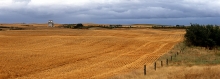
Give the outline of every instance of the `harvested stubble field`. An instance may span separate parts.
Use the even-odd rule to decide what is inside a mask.
[[[183,40],[184,30],[160,30],[148,29],[110,30],[93,30],[53,29],[49,29],[45,30],[26,30],[0,31],[0,79],[14,78],[21,79],[86,79],[90,78],[99,79],[108,78],[119,74],[123,74],[137,69],[141,69],[144,64],[150,65],[162,55],[166,53],[176,44]]]

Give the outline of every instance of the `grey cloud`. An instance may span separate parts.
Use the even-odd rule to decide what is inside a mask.
[[[99,8],[94,8],[87,10],[77,12],[78,13],[84,14],[88,14],[92,16],[97,16],[97,17],[101,15],[105,17],[102,18],[107,18],[123,19],[121,18],[129,19],[146,18],[146,19],[153,18],[175,18],[192,17],[218,17],[219,15],[219,13],[213,12],[206,12],[207,10],[208,9],[200,10],[196,8],[202,7],[202,6],[196,7],[189,7],[185,6],[186,4],[180,5],[181,1],[177,2],[172,4],[163,2],[150,2],[144,1],[141,3],[130,3],[122,4],[124,3],[112,4],[107,4],[104,6],[101,5],[97,7]],[[76,13],[76,12],[73,12],[73,14]],[[192,4],[187,4],[189,5],[191,5]],[[204,7],[205,7],[205,5],[203,6]]]
[[[109,3],[89,3],[85,5],[81,6],[76,6],[72,4],[65,5],[65,4],[60,5],[58,4],[54,6],[46,6],[48,5],[40,6],[35,6],[28,4],[31,0],[14,0],[12,1],[19,2],[27,2],[26,7],[23,7],[19,9],[13,10],[15,9],[6,9],[0,8],[0,10],[4,12],[0,16],[4,16],[9,13],[12,12],[19,15],[24,16],[28,18],[44,19],[48,19],[52,18],[57,19],[70,20],[74,19],[74,21],[78,22],[77,20],[83,21],[84,20],[91,21],[95,21],[92,19],[96,19],[103,22],[104,21],[115,22],[117,22],[112,20],[119,20],[121,23],[123,18],[125,21],[123,22],[129,22],[133,19],[134,20],[141,19],[138,21],[142,22],[145,19],[151,19],[151,21],[147,20],[145,21],[152,22],[161,19],[174,19],[185,18],[192,21],[195,21],[189,18],[216,17],[220,17],[220,9],[218,9],[218,5],[212,5],[207,3],[207,4],[203,2],[197,3],[192,1],[192,2],[184,0],[118,0],[121,2]],[[189,21],[185,20],[181,19],[176,21]],[[205,19],[208,20],[214,20],[212,19]],[[167,22],[167,21],[162,20],[162,21]]]
[[[15,2],[30,2],[32,0],[12,0]]]

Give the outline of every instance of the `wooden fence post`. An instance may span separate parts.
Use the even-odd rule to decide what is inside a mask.
[[[144,65],[144,75],[146,75],[146,65]]]
[[[171,62],[172,60],[172,55],[171,57]]]
[[[161,61],[161,67],[163,67],[163,61]]]
[[[177,51],[177,56],[179,54]]]
[[[168,65],[168,58],[166,61],[167,67]]]
[[[156,72],[156,61],[154,65],[154,66]]]

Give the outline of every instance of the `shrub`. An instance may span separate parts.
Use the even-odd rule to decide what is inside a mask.
[[[75,24],[65,24],[60,27],[69,28],[75,28],[73,27],[77,25]]]
[[[191,24],[191,26],[189,26],[186,30],[185,38],[187,45],[193,45],[197,46],[208,47],[210,49],[211,49],[216,46],[220,46],[220,41],[219,43],[220,37],[220,31],[219,26],[209,25],[203,25],[195,24]]]
[[[76,28],[83,28],[83,24],[80,23],[75,26],[73,27]]]

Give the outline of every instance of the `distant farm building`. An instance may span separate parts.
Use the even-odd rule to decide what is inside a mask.
[[[48,23],[48,27],[54,27],[54,25],[53,20],[49,20]]]

